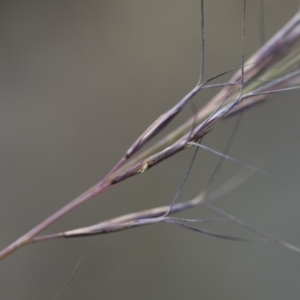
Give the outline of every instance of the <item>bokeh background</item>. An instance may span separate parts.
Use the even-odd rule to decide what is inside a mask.
[[[200,1],[144,1],[139,0],[113,1],[1,1],[0,8],[0,222],[0,247],[4,247],[102,178],[141,132],[160,114],[168,109],[190,90],[198,79],[200,52]],[[0,299],[52,299],[63,286],[82,255],[86,252],[84,259],[57,299],[295,299],[299,296],[300,255],[273,243],[239,243],[216,239],[165,224],[161,224],[104,236],[47,242],[24,247],[0,263]],[[245,162],[252,162],[266,171],[266,175],[256,174],[230,193],[215,201],[216,205],[269,233],[300,247],[299,158],[299,92],[295,91],[277,96],[268,102],[244,113],[242,121],[230,150],[230,155]],[[46,231],[53,232],[88,225],[122,214],[170,203],[186,171],[192,151],[184,152],[141,175],[127,180],[78,208]],[[241,51],[242,1],[234,0],[219,1],[211,0],[205,2],[205,78],[210,77],[240,64]],[[179,200],[185,200],[195,196],[207,182],[218,161],[218,157],[200,150],[192,174]],[[265,33],[268,38],[292,17],[298,8],[299,1],[265,1]],[[257,49],[261,30],[259,20],[259,1],[247,1],[246,58]],[[235,119],[231,119],[221,124],[205,138],[204,143],[220,151],[224,148],[233,128]],[[213,181],[212,190],[229,179],[242,167],[225,161],[220,173]],[[252,235],[234,225],[218,223],[205,225],[205,228],[229,234]],[[181,215],[187,217],[205,218],[213,215],[199,208]],[[195,104],[199,107],[216,92],[208,90],[195,98]],[[172,129],[193,114],[189,106],[172,125]]]

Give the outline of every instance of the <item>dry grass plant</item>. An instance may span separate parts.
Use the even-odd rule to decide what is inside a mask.
[[[0,259],[4,258],[25,245],[57,238],[68,238],[109,233],[160,222],[166,222],[220,238],[242,241],[248,240],[247,238],[223,235],[198,228],[190,225],[191,223],[211,221],[215,220],[202,220],[180,219],[170,216],[178,212],[193,208],[200,205],[204,206],[225,219],[236,223],[259,234],[262,239],[273,241],[300,253],[299,249],[257,229],[213,206],[210,201],[231,190],[253,172],[257,171],[257,169],[230,157],[225,153],[219,153],[201,144],[202,138],[212,130],[217,123],[222,121],[268,99],[275,94],[299,88],[300,80],[300,50],[298,42],[300,37],[300,11],[296,13],[294,17],[254,54],[246,61],[244,61],[244,51],[242,49],[241,66],[225,72],[207,80],[203,80],[204,62],[204,13],[203,0],[201,4],[202,8],[202,48],[200,77],[195,87],[182,99],[150,125],[136,140],[119,161],[101,181],[39,224],[0,252]],[[80,205],[93,197],[102,193],[116,184],[129,178],[147,171],[156,165],[181,151],[191,147],[201,147],[213,152],[225,159],[229,159],[244,166],[247,170],[231,180],[213,192],[203,191],[193,199],[185,202],[176,203],[177,197],[184,184],[185,180],[180,188],[176,197],[170,205],[133,213],[108,220],[87,227],[46,235],[39,235],[42,231]],[[221,88],[219,93],[196,112],[190,119],[150,147],[146,148],[147,143],[160,133],[192,100],[194,96],[203,90],[210,88]],[[236,72],[227,83],[220,84],[213,84],[213,80],[232,71]],[[242,25],[242,48],[244,47],[245,25],[245,10]],[[246,8],[246,1],[244,1],[244,11]]]

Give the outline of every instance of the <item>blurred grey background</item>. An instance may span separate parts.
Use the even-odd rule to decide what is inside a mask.
[[[160,114],[168,109],[190,90],[198,79],[200,48],[200,1],[131,1],[1,1],[0,10],[0,200],[0,247],[4,247],[102,178],[141,132]],[[62,287],[86,249],[92,244],[79,267],[57,299],[295,299],[299,296],[300,255],[273,243],[239,243],[216,239],[165,224],[161,224],[104,236],[47,242],[24,247],[0,263],[0,299],[52,299]],[[266,171],[266,175],[256,174],[235,190],[216,201],[216,205],[269,233],[300,247],[299,158],[299,91],[279,95],[266,103],[244,113],[242,121],[230,150],[230,155],[245,162],[253,162]],[[190,150],[184,152],[141,175],[127,180],[78,208],[46,231],[52,232],[85,226],[122,214],[170,203],[185,173],[192,154]],[[241,42],[242,1],[234,0],[218,1],[205,2],[205,78],[210,77],[240,64]],[[196,195],[206,183],[218,162],[217,156],[200,150],[190,178],[180,198],[183,201]],[[265,1],[265,31],[268,38],[292,17],[298,8],[299,1],[270,1]],[[258,19],[260,1],[247,1],[246,58],[257,49],[260,26]],[[233,128],[235,119],[220,124],[203,142],[219,151],[223,150]],[[212,188],[218,187],[240,170],[241,166],[225,162],[219,175],[214,180]],[[219,223],[206,225],[202,228],[229,234],[252,235],[234,225]],[[180,215],[199,219],[213,215],[198,208]],[[194,98],[198,108],[212,97],[216,91],[207,91]],[[193,113],[189,106],[171,126],[173,128]]]

